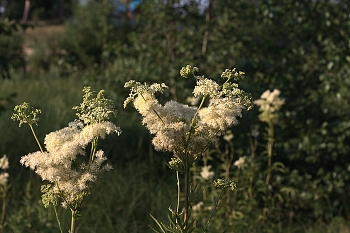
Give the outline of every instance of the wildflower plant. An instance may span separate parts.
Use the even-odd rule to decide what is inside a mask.
[[[20,161],[23,165],[33,170],[44,180],[49,182],[41,187],[42,197],[42,201],[45,207],[53,205],[54,207],[60,230],[62,231],[60,223],[58,219],[56,208],[59,202],[65,208],[70,208],[72,215],[70,233],[74,233],[75,229],[75,222],[81,214],[82,207],[90,193],[92,186],[102,171],[107,171],[112,169],[111,165],[104,163],[107,159],[103,151],[97,149],[98,139],[107,137],[106,135],[114,133],[121,134],[121,129],[108,120],[111,115],[116,113],[112,100],[105,99],[103,89],[96,96],[89,86],[83,89],[84,94],[83,101],[79,106],[72,107],[77,110],[78,119],[72,122],[66,127],[46,135],[44,142],[47,151],[43,150],[39,142],[40,151],[30,153],[22,157]],[[23,123],[27,123],[31,126],[33,123],[37,123],[37,118],[33,115],[41,110],[37,110],[28,112],[26,109],[31,109],[28,103],[15,107],[15,112],[12,118]],[[91,149],[88,158],[85,151],[89,144]]]
[[[255,104],[259,106],[260,113],[259,118],[262,122],[268,123],[267,132],[267,139],[268,143],[267,147],[268,163],[268,173],[266,179],[266,186],[269,186],[271,168],[272,164],[272,152],[274,141],[274,125],[278,123],[279,111],[281,107],[284,103],[284,99],[279,97],[280,93],[279,89],[274,89],[274,91],[267,90],[262,94],[260,99],[254,101]]]
[[[218,138],[230,127],[238,123],[238,117],[242,117],[242,109],[251,109],[251,96],[240,89],[234,81],[238,81],[244,77],[244,73],[228,69],[223,72],[221,76],[225,81],[221,85],[214,81],[203,76],[197,76],[198,68],[188,65],[180,70],[180,75],[186,79],[192,74],[196,80],[196,85],[193,90],[193,97],[200,99],[198,106],[189,106],[172,100],[162,105],[155,96],[156,92],[164,92],[168,87],[163,83],[150,85],[132,80],[125,83],[125,88],[129,88],[131,91],[128,98],[124,101],[124,108],[131,102],[143,118],[142,122],[154,136],[152,143],[157,151],[170,152],[174,155],[168,166],[177,172],[177,178],[179,172],[184,174],[184,201],[182,211],[179,210],[180,200],[179,191],[176,211],[171,211],[173,218],[169,218],[171,224],[166,228],[164,224],[156,221],[161,230],[155,232],[190,232],[189,211],[191,205],[190,201],[192,192],[189,179],[191,166],[206,152],[211,145],[217,142]],[[183,221],[180,221],[179,215],[183,215]],[[178,179],[178,191],[180,188],[180,183]]]

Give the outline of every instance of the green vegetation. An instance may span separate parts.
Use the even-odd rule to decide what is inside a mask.
[[[176,177],[165,163],[170,160],[172,154],[162,154],[154,150],[151,144],[152,137],[141,123],[140,115],[129,107],[124,110],[123,103],[128,94],[123,84],[130,80],[151,83],[165,83],[169,88],[159,99],[160,104],[171,99],[185,104],[196,81],[180,78],[179,69],[188,63],[199,68],[200,72],[220,83],[218,74],[227,68],[244,71],[246,78],[240,81],[240,88],[252,94],[253,100],[259,99],[266,90],[278,89],[285,102],[278,111],[278,119],[275,123],[259,121],[259,106],[243,114],[238,125],[231,127],[207,153],[191,170],[192,183],[200,184],[204,191],[191,216],[203,220],[210,214],[210,207],[219,193],[212,188],[213,179],[224,177],[236,180],[237,189],[223,194],[223,198],[212,222],[211,232],[274,232],[349,232],[350,207],[350,156],[350,56],[349,38],[350,34],[349,1],[292,1],[288,0],[250,1],[211,1],[211,5],[203,14],[199,14],[195,3],[182,7],[182,11],[173,9],[173,1],[143,1],[134,28],[126,24],[115,28],[110,20],[111,6],[105,1],[92,1],[83,8],[71,8],[72,15],[54,36],[41,37],[36,42],[32,34],[44,28],[27,29],[24,35],[15,31],[18,26],[2,19],[0,43],[11,46],[1,46],[0,58],[10,55],[0,61],[1,75],[7,79],[0,79],[0,157],[5,154],[9,159],[9,183],[3,232],[59,232],[53,209],[44,209],[40,199],[42,181],[32,172],[19,164],[21,156],[39,150],[29,128],[10,121],[14,105],[26,102],[42,110],[39,126],[33,126],[41,143],[47,133],[63,128],[76,117],[72,107],[80,104],[83,86],[90,85],[95,90],[104,89],[107,97],[114,101],[118,115],[111,120],[124,131],[120,137],[112,135],[99,143],[115,169],[103,175],[94,188],[76,227],[77,232],[150,232],[157,227],[150,214],[161,222],[168,222],[165,208],[176,205]],[[66,230],[70,223],[70,214],[59,210],[62,225]],[[24,44],[31,52],[24,57],[20,47]],[[214,176],[204,180],[200,173],[205,171]],[[197,220],[194,224],[199,227],[205,226],[205,221]]]

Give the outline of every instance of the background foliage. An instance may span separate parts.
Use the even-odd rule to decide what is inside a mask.
[[[90,1],[87,5],[69,9],[73,16],[66,18],[63,32],[53,40],[41,41],[42,47],[35,47],[32,55],[26,57],[26,72],[21,68],[25,61],[21,46],[22,34],[12,31],[3,36],[5,25],[2,20],[0,42],[11,46],[0,46],[1,71],[4,77],[11,75],[13,79],[0,81],[0,107],[5,105],[8,110],[0,115],[0,127],[1,131],[0,154],[7,154],[13,167],[9,180],[21,180],[22,185],[13,185],[8,203],[26,214],[22,201],[15,200],[22,194],[26,197],[25,188],[27,180],[21,179],[22,175],[35,176],[18,165],[19,157],[36,149],[29,133],[9,120],[13,104],[4,100],[13,93],[17,93],[16,104],[27,101],[44,112],[38,135],[43,139],[46,133],[64,126],[75,117],[70,108],[78,103],[83,85],[87,84],[106,89],[116,104],[119,112],[115,123],[123,129],[123,137],[108,139],[103,144],[113,162],[129,175],[127,165],[132,163],[132,169],[146,170],[153,174],[149,181],[142,184],[135,179],[119,182],[150,191],[164,202],[164,191],[154,192],[152,182],[169,174],[164,164],[168,157],[155,153],[150,145],[150,137],[140,124],[140,118],[130,108],[122,109],[122,103],[127,94],[123,87],[125,82],[131,79],[150,82],[164,82],[171,87],[165,98],[185,102],[193,82],[179,78],[179,69],[187,63],[199,67],[201,73],[220,81],[219,76],[224,69],[234,67],[246,73],[246,79],[239,84],[256,99],[267,89],[278,88],[286,102],[283,106],[279,124],[275,127],[274,162],[282,162],[285,167],[283,173],[276,170],[273,174],[272,188],[275,192],[269,204],[270,214],[267,219],[271,224],[261,230],[261,221],[254,222],[262,211],[265,202],[256,197],[254,203],[237,202],[244,199],[244,187],[250,183],[250,171],[261,172],[266,171],[265,125],[259,122],[257,108],[245,113],[239,124],[232,129],[234,136],[231,147],[234,161],[243,156],[252,155],[251,140],[251,129],[259,129],[255,156],[242,179],[236,205],[245,216],[244,222],[252,221],[252,232],[270,230],[277,233],[280,229],[278,223],[284,226],[287,220],[306,232],[307,227],[300,226],[300,222],[307,222],[312,225],[316,222],[335,223],[341,218],[349,219],[350,163],[349,155],[350,113],[350,23],[349,14],[350,0],[330,1],[296,1],[286,0],[230,1],[212,0],[208,9],[200,15],[195,2],[180,8],[173,8],[176,1],[170,0],[164,5],[162,0],[144,1],[132,27],[128,18],[124,18],[116,28],[110,17],[114,7],[106,1]],[[122,229],[147,229],[142,222],[160,204],[154,201],[155,196],[147,196],[144,200],[149,202],[144,214],[135,214],[131,208],[127,212],[136,218]],[[109,226],[115,229],[115,211],[107,208],[104,214],[110,219]],[[259,191],[259,176],[254,176],[257,197],[265,195]],[[221,164],[219,151],[213,154],[213,165]],[[130,207],[121,202],[113,204],[120,211]],[[136,200],[129,200],[136,205],[142,205],[141,199],[134,194]],[[219,149],[223,150],[226,144],[223,140]],[[15,14],[9,14],[9,18],[16,19]],[[147,169],[141,165],[147,160]],[[245,229],[242,224],[235,229]],[[233,167],[230,174],[235,174]],[[8,222],[15,221],[10,217]],[[10,4],[20,4],[16,1]]]

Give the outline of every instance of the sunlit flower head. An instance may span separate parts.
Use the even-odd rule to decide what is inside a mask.
[[[280,91],[276,89],[272,92],[269,90],[266,91],[262,94],[260,99],[254,101],[255,104],[259,106],[259,109],[261,113],[259,116],[259,119],[264,122],[266,122],[277,123],[278,119],[278,112],[283,104],[285,103],[285,100],[279,97],[280,93]]]
[[[97,138],[104,138],[106,134],[117,133],[121,133],[120,129],[110,122],[103,122],[84,126],[81,122],[76,121],[69,124],[69,126],[46,135],[45,139],[45,143],[47,151],[42,152],[38,151],[22,157],[20,162],[24,165],[35,171],[42,179],[55,184],[52,188],[53,192],[64,197],[63,206],[67,206],[66,202],[71,203],[79,202],[83,196],[88,194],[92,182],[96,180],[99,174],[104,170],[110,170],[111,166],[107,164],[103,165],[107,158],[101,150],[97,151],[91,161],[87,164],[83,163],[78,166],[75,164],[77,156],[81,155],[85,156],[85,147]]]
[[[227,81],[232,77],[241,76],[243,73],[238,73],[234,70],[229,70],[222,77],[228,79],[222,86],[213,80],[200,76],[195,76],[197,82],[193,92],[194,98],[202,98],[199,102],[199,106],[189,106],[172,100],[163,105],[159,103],[154,94],[156,92],[161,92],[168,87],[164,84],[154,84],[149,86],[132,80],[124,85],[132,90],[124,103],[124,107],[130,102],[134,102],[134,107],[138,110],[143,117],[142,123],[149,129],[150,133],[155,135],[152,142],[157,150],[164,151],[173,152],[176,157],[180,158],[183,162],[187,161],[193,162],[207,150],[209,146],[217,141],[218,136],[224,133],[227,128],[238,123],[237,117],[241,117],[242,109],[250,106],[251,102],[250,96],[238,89],[238,85]],[[186,77],[190,74],[198,71],[198,68],[187,66],[180,70],[181,76]]]

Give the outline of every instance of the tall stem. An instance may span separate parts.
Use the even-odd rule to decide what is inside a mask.
[[[31,124],[29,124],[29,126],[31,130],[38,145],[41,151],[42,153],[43,151],[43,150],[39,141]]]
[[[209,217],[206,222],[205,226],[204,233],[207,232],[208,232],[209,228],[210,222],[216,210],[218,209],[220,200],[222,197],[224,190],[225,189],[222,189],[216,201],[214,208],[213,208]]]
[[[71,209],[72,216],[71,220],[71,224],[70,233],[75,233],[75,221],[76,221],[75,217],[76,211],[72,210]]]
[[[58,216],[57,209],[55,205],[53,205],[56,218],[59,228],[61,233],[63,233],[61,226],[61,224]]]
[[[181,191],[180,188],[180,186],[179,173],[180,172],[176,171],[177,183],[177,204],[176,213],[179,214],[180,198]]]
[[[189,203],[189,187],[190,187],[189,183],[189,179],[190,171],[189,166],[186,166],[185,171],[185,186],[184,190],[185,194],[184,207],[184,222],[186,221],[188,217]]]
[[[266,179],[266,186],[270,185],[269,184],[271,172],[272,158],[272,152],[274,140],[274,132],[273,123],[271,122],[269,122],[268,131],[268,143],[267,147],[268,161],[268,171]]]

